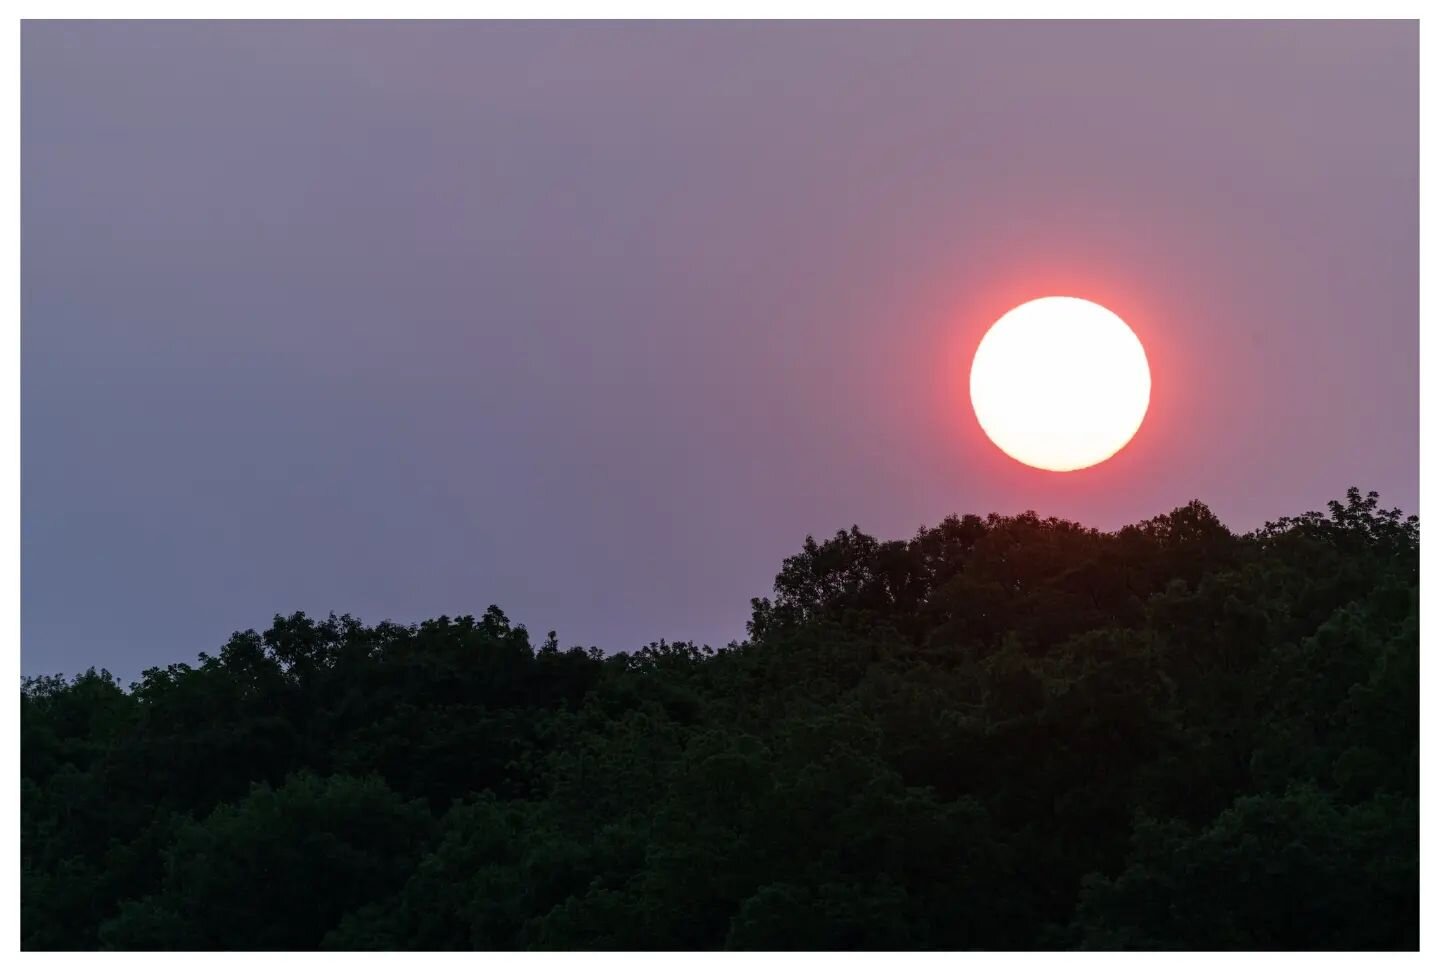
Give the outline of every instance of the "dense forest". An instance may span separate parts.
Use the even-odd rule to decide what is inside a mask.
[[[1418,522],[1353,489],[1344,501],[1237,536],[1199,502],[1110,534],[1037,515],[953,517],[904,541],[882,542],[854,528],[805,547],[782,565],[772,597],[754,600],[747,640],[719,650],[665,641],[615,656],[534,639],[499,610],[408,626],[278,615],[265,633],[246,631],[197,663],[152,669],[126,690],[104,671],[22,681],[22,945],[28,949],[1410,949],[1418,947]]]

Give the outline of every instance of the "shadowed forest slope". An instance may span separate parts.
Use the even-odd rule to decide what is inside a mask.
[[[105,672],[25,680],[22,689],[22,937],[26,949],[992,948],[1418,948],[1418,523],[1354,490],[1330,507],[1235,536],[1199,502],[1111,534],[1036,515],[950,518],[907,541],[882,542],[851,528],[786,560],[770,598],[755,600],[747,641],[719,651],[663,642],[613,657],[533,639],[499,610],[407,626],[278,616],[266,633],[238,633],[214,656],[150,671],[126,692]]]

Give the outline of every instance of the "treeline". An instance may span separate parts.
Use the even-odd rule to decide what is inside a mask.
[[[1199,503],[1109,534],[1037,515],[950,518],[907,541],[881,542],[854,529],[806,546],[782,565],[772,598],[755,600],[748,640],[719,651],[663,642],[612,657],[532,638],[499,611],[408,626],[278,616],[268,631],[238,633],[214,656],[149,671],[126,692],[106,672],[25,680],[22,689],[22,936],[25,949],[880,949],[1181,948],[1408,949],[1418,947],[1418,523],[1352,489],[1345,501],[1236,536]]]

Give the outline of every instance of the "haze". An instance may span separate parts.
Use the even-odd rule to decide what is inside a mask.
[[[950,513],[1035,510],[1110,529],[1201,498],[1237,530],[1341,496],[1351,483],[1418,513],[1418,29],[1410,22],[800,24],[30,23],[22,28],[23,671],[38,674],[104,666],[123,677],[217,648],[230,633],[296,610],[405,621],[501,608],[536,633],[616,652],[662,637],[720,644],[743,635],[749,605],[806,537],[850,526],[897,538]],[[966,400],[969,357],[985,328],[1010,306],[1048,293],[1086,297],[1117,311],[1143,340],[1155,377],[1150,413],[1131,445],[1095,469],[1060,476],[1019,466],[984,439]]]

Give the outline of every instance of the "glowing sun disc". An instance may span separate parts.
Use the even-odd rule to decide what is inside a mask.
[[[1027,302],[1006,313],[988,330],[975,352],[970,375],[970,396],[978,422],[991,441],[1009,456],[1032,467],[1059,472],[1082,469],[1107,460],[1127,444],[1137,432],[1148,410],[1152,378],[1143,346],[1128,325],[1117,315],[1094,302],[1072,297],[1046,297]]]

